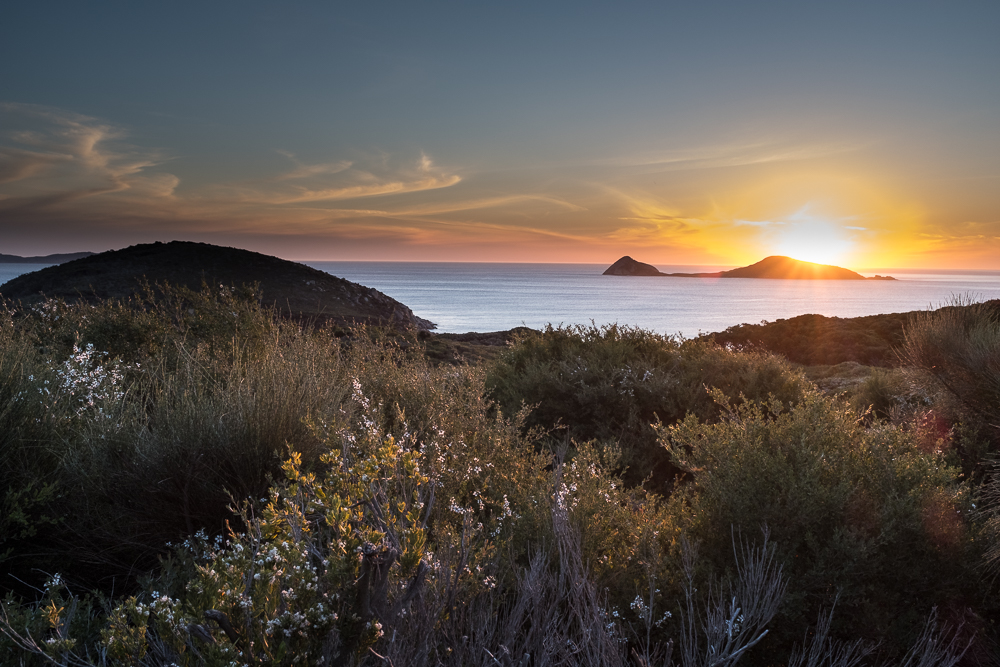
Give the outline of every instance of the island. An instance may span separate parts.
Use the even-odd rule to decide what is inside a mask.
[[[653,276],[695,278],[746,278],[769,279],[814,280],[896,280],[892,277],[877,275],[873,277],[866,277],[856,272],[840,267],[803,261],[784,256],[771,256],[751,265],[726,271],[707,273],[663,273],[651,265],[635,260],[629,256],[624,256],[604,271],[602,275],[625,276]]]
[[[62,253],[39,256],[31,256],[27,257],[0,253],[0,263],[11,264],[11,263],[20,264],[26,263],[33,264],[59,264],[93,255],[96,253],[88,252],[77,252],[73,253]]]

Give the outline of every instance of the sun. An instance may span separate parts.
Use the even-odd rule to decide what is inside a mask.
[[[774,232],[774,237],[769,245],[774,254],[788,256],[799,260],[823,264],[838,264],[848,260],[857,247],[851,233],[858,229],[813,216],[802,210],[792,216],[785,222],[772,228]]]

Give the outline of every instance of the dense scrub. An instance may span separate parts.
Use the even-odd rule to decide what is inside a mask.
[[[277,318],[248,295],[229,290],[175,291],[139,303],[66,306],[57,302],[0,317],[0,494],[0,585],[9,593],[0,609],[0,655],[16,655],[16,664],[686,665],[919,664],[987,664],[995,650],[995,581],[982,566],[995,558],[996,514],[972,507],[984,498],[950,437],[928,438],[917,413],[876,417],[842,398],[824,396],[779,358],[668,338],[625,327],[555,329],[523,336],[495,359],[478,365],[435,366],[423,354],[421,336],[370,330],[307,329]],[[832,661],[838,653],[862,662]]]
[[[799,401],[809,383],[780,358],[766,353],[731,351],[704,341],[684,341],[628,326],[612,325],[603,327],[551,327],[540,333],[527,333],[488,369],[487,384],[498,404],[509,413],[527,405],[532,407],[526,424],[544,429],[555,439],[566,438],[578,442],[594,440],[620,448],[627,482],[637,483],[650,476],[647,487],[661,492],[677,471],[655,436],[653,422],[673,423],[690,414],[709,420],[719,415],[719,407],[707,391],[714,386],[735,401],[774,398],[787,406]]]
[[[724,420],[708,425],[691,416],[675,426],[658,429],[675,461],[691,474],[694,482],[675,495],[690,505],[689,535],[700,540],[710,558],[724,554],[730,542],[729,528],[749,530],[766,524],[789,579],[789,589],[770,641],[792,642],[801,631],[797,622],[803,615],[812,619],[839,597],[833,626],[842,634],[890,644],[905,640],[922,607],[932,605],[971,626],[975,621],[965,616],[978,591],[975,549],[966,520],[972,510],[969,490],[943,453],[921,451],[920,444],[906,429],[880,424],[865,426],[854,411],[830,398],[812,393],[789,411],[772,401],[733,406],[717,391],[717,399],[728,408]]]

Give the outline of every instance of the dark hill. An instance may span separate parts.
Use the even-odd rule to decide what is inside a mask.
[[[48,297],[61,298],[67,301],[128,298],[139,290],[143,281],[200,289],[203,283],[236,286],[258,284],[262,302],[296,318],[338,322],[390,323],[426,329],[435,328],[433,323],[415,316],[407,306],[378,291],[297,263],[250,251],[191,242],[174,241],[169,243],[143,244],[97,254],[19,276],[0,286],[0,295],[7,299],[29,303]]]
[[[898,364],[895,352],[903,343],[903,329],[914,312],[885,314],[853,318],[828,317],[816,314],[809,314],[758,324],[741,324],[708,336],[720,344],[744,348],[760,348],[783,355],[791,361],[805,365],[833,365],[849,361],[871,366],[894,366]]]
[[[904,328],[915,315],[924,311],[911,311],[850,318],[828,317],[816,314],[810,314],[758,324],[742,324],[730,327],[724,331],[703,336],[720,344],[743,348],[757,348],[784,355],[790,361],[808,366],[837,364],[845,362],[855,362],[866,365],[890,367],[900,364],[895,351],[902,347],[904,340]],[[987,301],[988,306],[1000,313],[1000,300]],[[945,306],[941,310],[959,308],[963,306]]]

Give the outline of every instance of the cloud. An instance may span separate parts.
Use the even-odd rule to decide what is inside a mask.
[[[35,105],[0,103],[0,126],[17,128],[0,136],[0,208],[23,210],[42,208],[80,199],[125,192],[135,189],[140,196],[171,196],[177,178],[167,174],[150,174],[148,170],[164,162],[159,151],[141,148],[125,143],[123,130],[89,117],[61,110]]]
[[[72,159],[69,155],[48,154],[9,147],[0,147],[0,184],[21,181],[37,176],[47,169],[61,162]]]
[[[280,152],[295,163],[295,169],[267,179],[218,186],[210,190],[210,196],[226,198],[245,203],[278,205],[313,204],[381,196],[414,193],[450,187],[462,181],[460,176],[436,165],[423,153],[415,160],[406,161],[389,159],[386,155],[363,156],[359,159],[307,164],[300,161],[291,153]]]
[[[848,153],[864,148],[865,144],[854,142],[827,142],[801,141],[791,138],[774,137],[754,141],[704,145],[657,151],[648,151],[619,156],[594,162],[594,165],[624,168],[630,171],[635,169],[660,171],[714,169],[825,158]]]
[[[287,151],[279,150],[278,153],[286,157],[295,164],[295,169],[277,177],[278,181],[298,180],[311,178],[312,177],[336,174],[350,168],[354,164],[350,161],[344,160],[333,162],[313,164],[306,164],[297,159],[295,155]]]
[[[736,226],[770,227],[777,225],[784,225],[788,223],[780,221],[757,221],[737,219],[732,223]]]

